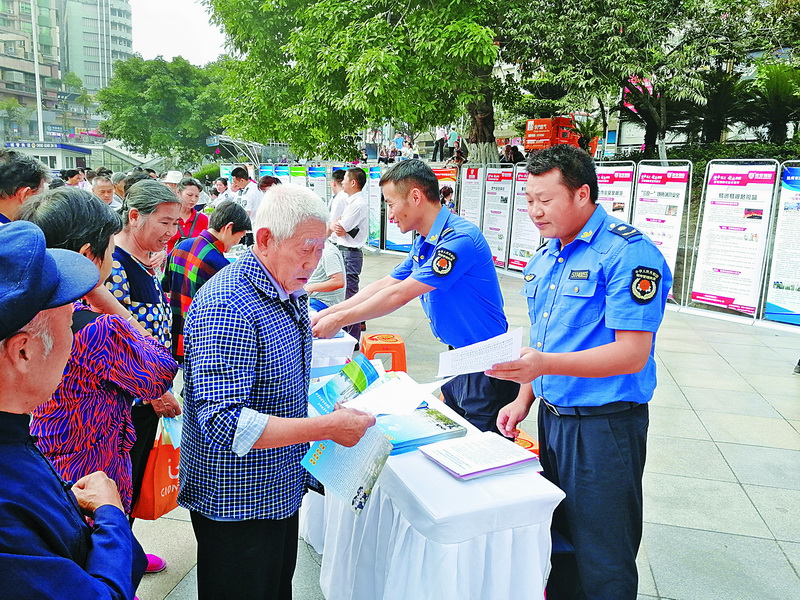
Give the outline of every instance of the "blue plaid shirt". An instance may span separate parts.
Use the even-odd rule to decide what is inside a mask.
[[[288,297],[276,288],[260,262],[251,252],[221,271],[201,288],[190,307],[185,324],[185,355],[184,424],[181,455],[179,503],[186,508],[216,519],[282,519],[293,515],[299,508],[308,475],[299,463],[309,446],[301,444],[278,448],[233,451],[242,433],[243,421],[250,421],[254,412],[286,418],[306,418],[311,351],[311,336],[306,297]]]

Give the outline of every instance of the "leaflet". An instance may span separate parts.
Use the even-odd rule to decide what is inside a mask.
[[[489,369],[496,364],[520,359],[522,344],[522,327],[484,341],[440,354],[438,378],[454,375],[482,372]]]
[[[325,486],[326,491],[334,494],[346,503],[354,513],[359,514],[366,504],[377,479],[394,447],[379,427],[374,426],[369,428],[359,442],[354,446],[349,448],[328,440],[314,443],[301,461],[302,466],[313,476]]]

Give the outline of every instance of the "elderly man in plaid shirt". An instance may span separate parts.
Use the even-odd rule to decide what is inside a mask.
[[[221,271],[201,288],[190,307],[185,324],[185,419],[182,447],[179,503],[189,509],[198,547],[197,575],[199,599],[249,598],[290,600],[298,537],[298,510],[309,476],[299,464],[309,441],[329,439],[352,447],[374,423],[373,416],[346,408],[317,418],[306,416],[312,341],[304,286],[318,263],[326,236],[327,210],[321,200],[307,188],[285,184],[270,189],[254,222],[256,244],[246,255]]]

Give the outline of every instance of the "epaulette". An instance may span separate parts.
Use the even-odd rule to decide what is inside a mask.
[[[454,228],[451,227],[444,230],[440,235],[440,239],[442,239],[447,235],[455,231]]]
[[[629,241],[642,236],[642,233],[637,229],[631,225],[624,223],[613,223],[609,225],[609,231]]]

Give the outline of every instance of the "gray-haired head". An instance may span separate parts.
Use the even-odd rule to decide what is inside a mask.
[[[129,216],[131,209],[136,209],[140,215],[148,216],[154,213],[160,204],[169,203],[180,203],[178,197],[164,184],[148,178],[134,183],[130,188],[126,196],[122,207],[120,211],[122,218],[124,227],[129,226]]]
[[[292,237],[298,225],[309,220],[315,220],[326,224],[329,219],[329,212],[325,205],[318,195],[306,187],[291,184],[270,187],[264,196],[254,220],[253,227],[254,231],[264,228],[269,229],[272,235],[279,242]]]

